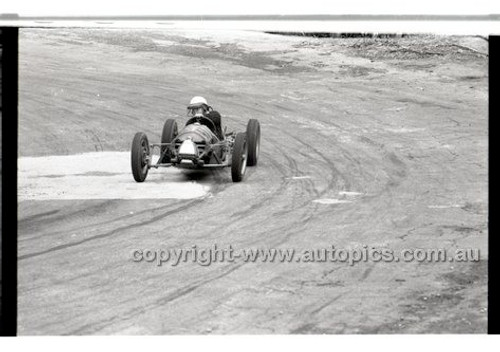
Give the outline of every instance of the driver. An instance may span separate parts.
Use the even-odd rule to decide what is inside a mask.
[[[191,99],[190,103],[187,108],[189,117],[205,117],[211,120],[215,127],[215,131],[213,131],[220,140],[224,140],[224,134],[221,127],[221,115],[217,111],[213,110],[211,106],[209,106],[206,99],[200,96],[196,96]],[[203,124],[203,119],[199,122]]]

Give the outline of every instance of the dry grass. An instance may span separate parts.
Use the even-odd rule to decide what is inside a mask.
[[[462,37],[456,36],[416,35],[411,35],[393,38],[356,38],[334,39],[335,44],[345,48],[359,56],[376,60],[382,59],[395,60],[410,60],[426,58],[444,58],[448,60],[468,60],[478,58],[484,58],[487,54],[467,46],[462,43]]]

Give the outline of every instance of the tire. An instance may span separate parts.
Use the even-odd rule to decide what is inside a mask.
[[[246,171],[247,162],[248,158],[248,153],[247,142],[245,133],[237,133],[233,147],[231,169],[231,173],[233,182],[238,182],[242,181]]]
[[[145,157],[149,157],[150,153],[149,143],[146,134],[139,132],[135,134],[132,144],[131,151],[131,163],[132,173],[134,178],[136,182],[143,182],[146,178],[149,170],[148,163]]]
[[[255,119],[249,119],[246,132],[248,145],[248,157],[247,166],[255,166],[257,163],[260,151],[260,123]]]
[[[169,119],[165,122],[162,133],[161,143],[170,143],[177,137],[178,133],[178,127],[176,121],[173,119]],[[170,163],[172,155],[168,152],[164,155],[164,156],[161,162],[162,163]],[[161,155],[162,155],[164,151],[168,149],[167,147],[161,147],[160,150]]]

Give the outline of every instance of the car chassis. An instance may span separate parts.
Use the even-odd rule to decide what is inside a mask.
[[[131,153],[131,165],[134,178],[137,182],[144,182],[150,168],[174,167],[182,169],[221,169],[227,167],[231,167],[232,182],[239,182],[244,178],[246,167],[256,165],[260,150],[260,124],[255,118],[248,121],[246,132],[234,133],[236,132],[224,133],[224,140],[214,139],[214,143],[207,140],[194,140],[190,137],[183,139],[179,139],[189,124],[196,138],[197,131],[207,134],[208,128],[200,123],[207,118],[198,119],[194,121],[189,121],[179,135],[176,120],[168,119],[164,125],[161,143],[150,143],[145,133],[139,132],[134,136]],[[156,147],[159,151],[159,159],[153,163],[153,153]],[[211,131],[211,139],[215,136]]]

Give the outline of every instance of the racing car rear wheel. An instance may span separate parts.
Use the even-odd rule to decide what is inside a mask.
[[[231,173],[233,182],[240,182],[243,178],[245,174],[246,170],[247,163],[248,157],[248,149],[246,137],[246,133],[238,133],[236,136],[233,148],[231,168]]]
[[[142,182],[145,180],[148,173],[148,160],[150,152],[149,144],[146,134],[139,132],[135,134],[132,144],[131,153],[131,163],[132,171],[134,179],[138,182]]]
[[[162,133],[161,143],[170,143],[177,137],[178,131],[178,127],[176,121],[173,119],[169,119],[165,122]],[[168,151],[168,147],[165,146],[160,148],[160,155],[164,155],[161,163],[170,163],[171,157],[170,151]]]
[[[248,144],[248,157],[247,166],[256,166],[260,151],[260,125],[257,119],[250,119],[248,122],[246,131]]]

